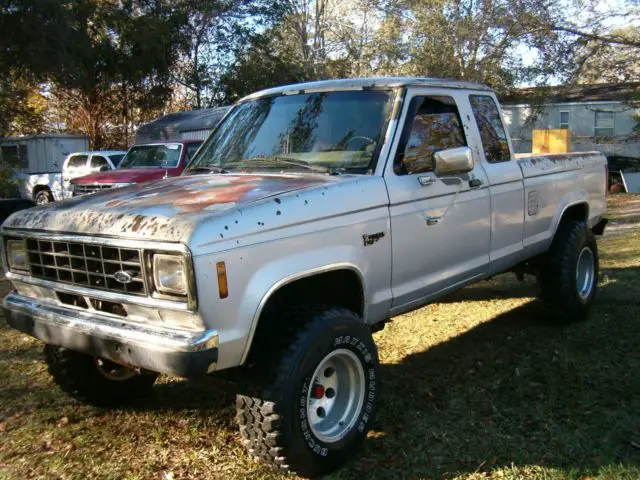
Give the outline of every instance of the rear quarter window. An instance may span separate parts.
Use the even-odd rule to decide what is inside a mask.
[[[509,161],[511,157],[508,141],[507,134],[501,119],[498,107],[492,97],[485,95],[470,95],[470,101],[471,107],[478,127],[482,142],[486,160],[490,163],[495,163]]]

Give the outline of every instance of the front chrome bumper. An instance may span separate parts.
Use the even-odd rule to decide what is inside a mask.
[[[203,375],[215,370],[218,354],[218,333],[214,330],[209,330],[196,332],[158,327],[131,322],[126,322],[114,316],[74,309],[47,303],[11,292],[4,300],[5,318],[11,327],[33,336],[48,344],[60,346],[99,357],[107,358],[119,363],[154,371],[188,377]]]

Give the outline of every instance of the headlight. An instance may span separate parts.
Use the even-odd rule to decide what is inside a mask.
[[[158,292],[167,294],[187,296],[187,276],[185,260],[182,256],[166,254],[155,254],[153,257],[153,274],[155,287]]]
[[[28,271],[28,264],[26,246],[24,240],[7,240],[7,258],[8,264],[10,269],[17,270]]]

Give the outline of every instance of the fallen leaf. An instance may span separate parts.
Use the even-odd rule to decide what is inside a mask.
[[[58,421],[57,426],[58,427],[63,427],[68,425],[69,424],[69,420],[68,417],[63,417]]]

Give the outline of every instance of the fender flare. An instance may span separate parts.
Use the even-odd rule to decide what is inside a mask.
[[[272,284],[262,297],[254,314],[252,319],[250,328],[242,355],[240,365],[245,363],[252,344],[259,320],[266,305],[276,292],[285,286],[298,280],[316,275],[333,271],[344,270],[348,270],[356,273],[361,283],[363,295],[363,312],[362,319],[366,324],[367,308],[367,292],[364,274],[358,266],[349,262],[339,262],[306,270],[287,276]]]
[[[552,242],[564,217],[566,212],[570,209],[576,206],[580,205],[584,205],[586,209],[586,216],[585,221],[588,222],[589,218],[589,213],[590,209],[587,195],[581,199],[577,199],[565,205],[556,219],[554,219],[554,224],[553,233],[551,236],[551,242]]]

